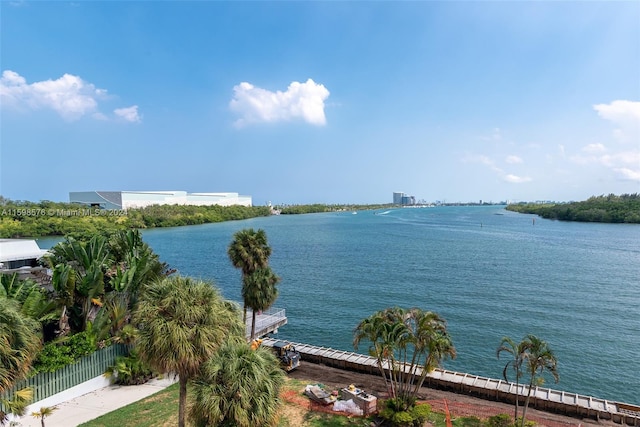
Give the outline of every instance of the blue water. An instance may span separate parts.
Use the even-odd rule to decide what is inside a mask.
[[[279,338],[352,351],[352,331],[359,321],[378,310],[395,305],[433,310],[445,318],[458,353],[457,359],[445,362],[444,368],[500,379],[505,360],[496,360],[496,349],[505,334],[517,340],[532,332],[548,342],[559,360],[560,383],[546,382],[546,387],[630,403],[640,404],[640,226],[559,222],[509,212],[500,207],[436,207],[416,209],[395,209],[382,216],[370,211],[281,216],[215,224],[144,231],[144,238],[165,262],[183,274],[213,281],[227,298],[240,301],[240,274],[229,262],[226,251],[234,232],[249,227],[265,229],[272,249],[271,266],[281,278],[277,307],[286,308],[289,324],[280,329]]]

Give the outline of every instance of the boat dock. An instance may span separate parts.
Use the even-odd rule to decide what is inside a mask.
[[[277,333],[279,327],[287,324],[286,309],[275,308],[271,308],[267,310],[257,313],[256,316],[255,337],[260,337],[272,333]],[[247,339],[249,339],[251,334],[252,312],[248,307],[245,329]]]
[[[536,387],[531,390],[530,407],[545,411],[598,420],[610,420],[617,423],[640,427],[640,406],[611,401],[577,394],[540,387]],[[475,396],[484,399],[514,404],[517,396],[524,402],[528,389],[527,385],[520,385],[516,391],[516,384],[500,380],[441,369],[436,369],[427,375],[424,386]],[[371,356],[324,347],[319,347],[301,343],[292,343],[301,355],[302,362],[311,362],[353,371],[376,375],[380,375],[376,359]],[[265,337],[261,345],[272,346],[277,340]]]

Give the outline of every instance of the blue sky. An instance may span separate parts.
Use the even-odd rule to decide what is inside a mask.
[[[105,190],[183,190],[191,192],[236,192],[253,197],[254,203],[389,203],[393,192],[401,191],[426,201],[583,200],[593,195],[640,192],[640,2],[483,1],[467,2],[312,2],[157,2],[55,2],[1,1],[0,6],[1,125],[0,194],[11,199],[68,201],[68,191]]]

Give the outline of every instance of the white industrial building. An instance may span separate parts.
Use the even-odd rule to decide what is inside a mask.
[[[70,202],[103,209],[110,209],[125,210],[133,208],[142,208],[154,205],[184,205],[207,206],[215,205],[226,206],[240,205],[245,206],[252,206],[252,201],[251,196],[243,196],[236,193],[188,193],[185,191],[87,191],[85,192],[69,192],[69,198]]]

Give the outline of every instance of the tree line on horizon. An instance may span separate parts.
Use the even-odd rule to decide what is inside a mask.
[[[52,236],[88,237],[98,234],[107,235],[124,230],[195,225],[268,216],[275,212],[283,214],[301,214],[364,210],[387,209],[395,206],[391,204],[346,205],[334,204],[280,205],[273,208],[266,206],[225,206],[157,205],[124,211],[101,210],[70,203],[46,201],[35,202],[25,201],[13,201],[0,196],[0,238],[34,238]],[[640,193],[631,194],[594,196],[585,201],[566,203],[520,203],[507,205],[506,209],[511,211],[538,215],[544,218],[568,221],[617,223],[640,223]]]
[[[46,201],[36,202],[8,200],[0,196],[0,238],[34,238],[50,236],[90,237],[97,234],[106,236],[124,230],[206,224],[234,220],[240,220],[271,215],[270,208],[266,206],[256,206],[250,207],[237,205],[229,206],[156,205],[124,211],[97,209],[70,203]]]
[[[531,214],[535,214],[543,218],[565,221],[611,223],[627,223],[640,224],[640,193],[616,195],[612,194],[591,197],[585,201],[565,203],[521,203],[508,205],[506,209],[515,212]]]

